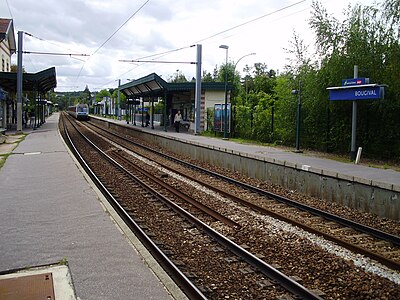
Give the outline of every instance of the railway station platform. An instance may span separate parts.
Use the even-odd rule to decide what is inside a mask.
[[[154,129],[147,127],[142,127],[139,121],[135,127],[131,124],[127,125],[125,121],[120,121],[113,119],[107,119],[96,116],[94,117],[118,124],[134,127],[136,129],[148,132],[155,132],[162,135],[196,144],[214,147],[220,149],[225,149],[229,151],[256,156],[262,158],[267,158],[272,159],[278,162],[287,162],[291,164],[301,165],[316,169],[329,171],[329,173],[336,173],[338,176],[343,175],[350,177],[361,178],[367,181],[375,181],[389,186],[393,186],[394,190],[400,191],[400,172],[390,169],[383,169],[371,167],[360,164],[341,162],[326,158],[317,157],[313,156],[312,152],[306,151],[303,153],[297,153],[293,151],[281,148],[259,145],[238,143],[234,141],[217,138],[198,135],[193,134],[186,131],[175,132],[174,127],[168,127],[166,132],[163,126],[154,125]]]
[[[27,129],[23,135],[8,135],[6,143],[0,144],[0,154],[10,154],[7,158],[0,156],[4,164],[0,169],[0,282],[2,275],[11,274],[15,271],[39,266],[56,265],[68,266],[76,299],[108,299],[186,299],[181,292],[129,231],[105,200],[97,193],[95,188],[79,169],[58,132],[59,113],[55,113],[37,130]],[[62,298],[55,295],[56,300]]]
[[[360,165],[350,162],[342,162],[325,157],[321,157],[310,151],[306,150],[302,153],[296,153],[292,149],[251,144],[239,143],[232,140],[226,140],[219,138],[192,134],[184,130],[178,133],[172,127],[168,127],[166,132],[164,127],[154,123],[154,128],[141,126],[141,122],[136,122],[136,126],[122,121],[93,116],[101,122],[113,123],[145,132],[150,134],[142,137],[183,155],[187,155],[223,167],[228,168],[259,179],[283,186],[289,190],[293,190],[319,198],[329,202],[333,202],[363,211],[373,213],[379,216],[400,221],[400,172],[390,169],[372,167],[362,163],[362,157]]]

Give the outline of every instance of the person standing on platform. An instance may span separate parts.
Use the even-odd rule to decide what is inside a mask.
[[[145,127],[148,127],[150,123],[150,115],[147,111],[145,117]]]
[[[174,123],[176,132],[179,132],[180,123],[182,120],[182,116],[179,110],[178,111],[175,115],[174,119]]]

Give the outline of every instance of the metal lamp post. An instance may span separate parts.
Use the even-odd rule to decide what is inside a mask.
[[[297,90],[292,90],[292,94],[294,95],[298,95],[297,115],[296,128],[296,148],[295,152],[301,152],[300,149],[300,131],[301,113],[301,81],[299,81],[299,89]]]
[[[248,54],[247,54],[243,56],[238,59],[234,66],[233,73],[234,78],[235,76],[235,71],[238,64],[242,59],[248,56],[255,55],[257,54],[255,53],[250,53]],[[232,127],[235,128],[235,127],[236,123],[235,125],[234,121],[232,121]],[[246,91],[247,89],[247,80],[246,82]],[[234,117],[233,120],[235,120]],[[253,115],[252,116],[253,118]],[[251,122],[252,124],[252,121]]]
[[[219,48],[227,50],[226,51],[226,59],[225,78],[225,94],[224,119],[224,139],[228,139],[227,127],[228,123],[227,116],[228,118],[227,107],[227,83],[228,69],[227,71],[228,63],[228,52],[229,46],[225,45],[220,45]]]
[[[248,54],[247,54],[238,59],[238,60],[235,65],[234,68],[234,72],[235,74],[235,70],[237,65],[240,61],[241,60],[246,57],[248,56],[255,55],[257,54],[255,53],[250,53]]]

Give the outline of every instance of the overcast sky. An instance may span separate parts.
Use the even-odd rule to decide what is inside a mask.
[[[289,56],[283,49],[288,47],[295,30],[310,48],[312,53],[313,37],[308,24],[312,0],[244,0],[118,0],[0,0],[0,18],[13,18],[16,37],[19,30],[35,36],[24,35],[23,51],[32,51],[71,54],[86,54],[91,56],[64,56],[24,54],[23,65],[27,72],[36,72],[55,66],[57,75],[57,91],[83,90],[87,84],[92,91],[113,87],[117,87],[119,78],[124,85],[129,79],[137,79],[154,72],[160,75],[166,80],[180,69],[189,80],[195,76],[195,66],[190,64],[134,63],[123,62],[119,60],[134,60],[138,59],[180,62],[192,62],[196,60],[196,48],[188,46],[195,44],[203,44],[203,60],[202,69],[212,73],[215,66],[225,63],[225,50],[218,47],[223,44],[229,46],[228,55],[230,61],[235,63],[246,54],[257,53],[244,58],[237,64],[237,70],[242,73],[246,64],[251,65],[257,62],[266,63],[269,69],[283,70]],[[331,15],[339,19],[343,18],[343,11],[349,4],[354,5],[358,0],[322,0],[321,2]],[[158,56],[144,57],[182,48],[182,50]],[[363,3],[371,4],[374,0],[364,0]],[[16,63],[17,54],[13,54],[13,63]]]

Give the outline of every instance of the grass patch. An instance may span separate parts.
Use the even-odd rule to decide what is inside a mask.
[[[235,138],[229,137],[229,140],[238,143],[243,144],[247,144],[265,146],[274,146],[277,144],[274,144],[266,143],[254,140],[245,139],[241,138]],[[223,133],[218,132],[216,133],[208,131],[204,131],[200,134],[203,136],[208,137],[223,138]]]
[[[350,159],[350,155],[344,154],[330,153],[318,151],[307,149],[300,149],[304,152],[301,155],[314,157],[323,159],[327,159],[349,164],[354,164],[354,162]],[[374,168],[383,169],[389,169],[400,172],[400,166],[398,163],[390,161],[383,161],[371,159],[362,156],[359,165],[362,165]],[[284,146],[276,143],[266,143],[258,141],[241,138],[229,138],[229,140],[238,143],[243,144],[263,146],[268,147],[272,147],[286,152],[293,151],[295,147]],[[223,138],[223,133],[218,132],[216,133],[208,131],[205,131],[200,134],[203,136],[209,137],[213,137],[221,139]]]
[[[11,143],[6,141],[4,144],[8,144],[8,145],[12,144],[16,144],[15,145],[11,151],[17,147],[19,144],[20,143],[26,138],[27,134],[21,133],[23,134],[6,135],[9,136],[18,136],[18,139]],[[5,163],[5,162],[10,155],[12,155],[12,153],[10,152],[11,153],[1,154],[0,155],[0,168],[2,168]],[[1,144],[0,146],[1,148]]]
[[[6,153],[8,154],[0,154],[0,169],[2,168],[5,163],[5,162],[9,155],[10,157],[11,153]]]
[[[58,262],[60,263],[58,264],[68,266],[68,259],[66,258],[64,258]]]

